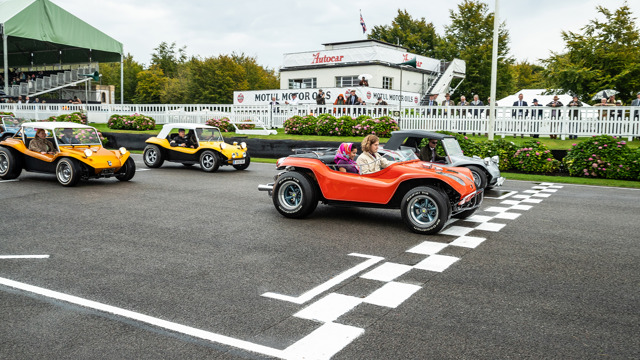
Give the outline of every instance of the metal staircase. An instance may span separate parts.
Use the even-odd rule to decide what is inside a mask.
[[[439,94],[437,99],[439,103],[444,98],[444,94],[448,92],[450,93],[455,91],[465,77],[465,67],[466,65],[464,61],[459,59],[455,59],[450,62],[441,61],[440,73],[434,80],[419,103],[422,107],[428,103],[430,94]],[[451,82],[455,79],[460,79],[455,88],[451,90]]]

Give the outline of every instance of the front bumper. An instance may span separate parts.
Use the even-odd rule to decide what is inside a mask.
[[[484,190],[480,189],[473,193],[466,196],[460,201],[452,207],[452,216],[463,211],[474,209],[480,206],[482,203],[484,195]]]
[[[497,187],[502,186],[506,179],[505,177],[499,177],[494,184],[490,184],[490,186]]]

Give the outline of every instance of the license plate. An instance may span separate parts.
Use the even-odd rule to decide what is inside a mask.
[[[242,160],[233,160],[233,165],[238,165],[243,164],[245,163],[245,159],[240,159]]]

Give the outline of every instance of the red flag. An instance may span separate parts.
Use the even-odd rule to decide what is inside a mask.
[[[361,12],[360,15],[360,23],[362,27],[363,33],[363,34],[366,33],[366,25],[364,21]]]

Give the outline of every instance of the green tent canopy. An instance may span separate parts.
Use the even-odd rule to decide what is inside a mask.
[[[7,54],[9,66],[27,66],[33,64],[79,63],[92,61],[101,62],[120,62],[123,51],[122,44],[48,0],[0,0],[0,25],[3,39],[6,35],[6,47],[4,40],[2,46],[3,53]],[[5,61],[3,55],[2,64]]]

